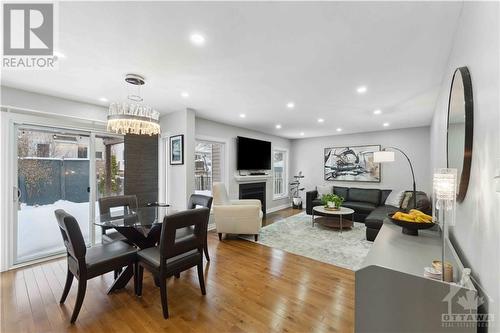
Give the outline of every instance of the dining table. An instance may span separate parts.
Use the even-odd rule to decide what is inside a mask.
[[[94,224],[102,227],[115,229],[126,238],[127,242],[133,245],[139,249],[143,249],[155,246],[159,243],[161,232],[161,226],[165,217],[180,211],[169,206],[150,206],[148,207],[141,207],[133,209],[122,207],[112,210],[108,213],[97,216]],[[124,288],[134,275],[133,266],[127,266],[121,272],[108,290],[108,294],[116,290]]]

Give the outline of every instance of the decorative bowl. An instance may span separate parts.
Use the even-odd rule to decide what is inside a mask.
[[[330,211],[338,211],[341,209],[337,207],[332,207],[324,206],[325,210]]]
[[[392,218],[392,214],[388,214],[388,218],[395,224],[401,227],[402,227],[402,233],[409,235],[418,236],[418,230],[428,229],[431,228],[436,225],[436,223],[432,223],[412,222],[404,221]]]

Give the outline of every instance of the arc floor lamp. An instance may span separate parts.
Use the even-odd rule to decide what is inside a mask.
[[[406,153],[402,150],[396,147],[383,147],[380,151],[374,152],[374,162],[377,163],[395,162],[395,152],[390,150],[394,150],[400,152],[407,160],[411,171],[413,183],[413,200],[414,208],[417,208],[416,185],[414,171],[413,166],[410,159]]]

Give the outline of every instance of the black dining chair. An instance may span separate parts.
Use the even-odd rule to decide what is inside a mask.
[[[188,210],[166,216],[163,220],[159,247],[152,247],[138,251],[138,260],[135,265],[136,279],[136,294],[141,297],[142,291],[143,270],[146,268],[159,278],[161,299],[163,311],[163,315],[166,320],[169,316],[168,311],[166,278],[196,266],[197,268],[199,282],[202,295],[206,295],[203,272],[203,248],[206,237],[206,221],[210,212],[208,208],[203,208]],[[187,227],[192,227],[193,233],[180,239],[176,239],[176,230]]]
[[[137,249],[124,242],[115,242],[94,246],[87,249],[84,239],[77,221],[73,216],[61,209],[57,209],[55,214],[67,253],[67,276],[60,303],[64,303],[70,290],[74,276],[78,281],[78,291],[75,306],[71,318],[71,323],[75,323],[82,305],[86,290],[87,280],[115,270],[125,266],[129,266],[133,267],[137,257]]]
[[[211,196],[207,196],[198,194],[192,194],[189,199],[187,209],[195,209],[201,207],[207,207],[210,211],[212,204],[213,199]],[[178,229],[176,235],[176,239],[179,239],[188,235],[192,233],[192,228],[186,228],[182,229]],[[207,240],[205,238],[204,250],[205,256],[207,261],[211,261],[209,256]],[[207,217],[206,226],[208,229],[209,215]]]
[[[127,210],[136,209],[138,206],[137,201],[137,197],[134,195],[121,195],[119,196],[113,196],[100,198],[98,199],[100,214],[109,214],[111,209],[111,208],[122,207]],[[109,227],[101,227],[102,233],[102,243],[110,243],[118,240],[127,241],[125,237],[113,228]]]

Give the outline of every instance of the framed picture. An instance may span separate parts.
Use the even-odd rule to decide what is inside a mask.
[[[368,145],[363,146],[333,147],[324,149],[324,179],[330,181],[342,181],[365,182],[381,182],[381,169],[380,164],[373,161],[375,151],[380,151],[381,145]]]
[[[170,165],[180,165],[184,164],[184,135],[175,135],[177,136],[172,136],[169,138],[170,144]]]

